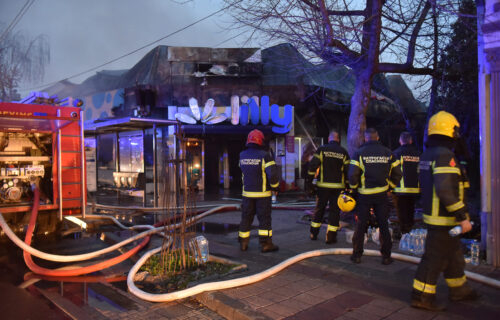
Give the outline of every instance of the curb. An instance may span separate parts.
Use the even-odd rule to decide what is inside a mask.
[[[249,308],[247,305],[224,294],[220,292],[214,291],[212,292],[205,292],[195,296],[196,300],[208,308],[229,320],[270,320],[273,319],[262,313]]]

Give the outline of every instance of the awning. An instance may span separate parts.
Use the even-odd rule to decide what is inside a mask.
[[[110,119],[108,120],[95,122],[85,122],[84,129],[86,133],[107,133],[127,131],[131,131],[147,129],[151,128],[155,125],[158,127],[162,126],[177,125],[179,122],[172,120],[155,119],[145,118],[139,118],[127,117],[125,118]]]

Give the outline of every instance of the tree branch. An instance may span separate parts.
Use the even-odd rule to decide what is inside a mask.
[[[433,75],[435,71],[431,68],[416,68],[411,65],[412,64],[384,63],[379,63],[377,70],[378,72],[383,73],[397,73],[417,75]]]
[[[358,53],[350,49],[343,43],[337,39],[334,38],[333,34],[333,30],[329,16],[327,13],[326,6],[324,0],[321,0],[319,10],[322,16],[323,22],[325,27],[327,31],[327,40],[325,45],[329,47],[334,47],[340,50],[344,54],[350,58],[355,59],[359,57]]]
[[[417,38],[420,31],[423,23],[431,7],[431,5],[430,1],[426,1],[426,3],[416,24],[411,35],[408,47],[407,59],[406,64],[408,65],[412,65],[415,55],[415,47]]]
[[[328,15],[339,16],[365,16],[366,14],[366,10],[326,10],[326,14]],[[310,7],[315,10],[320,11],[320,7],[307,0],[299,0]]]

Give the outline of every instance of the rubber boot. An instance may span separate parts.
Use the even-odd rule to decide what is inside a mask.
[[[238,240],[239,238],[240,246],[240,250],[243,251],[247,251],[249,242],[250,239],[248,238],[243,238],[239,237]]]
[[[273,238],[269,237],[263,242],[262,243],[261,251],[262,253],[278,251],[279,249],[279,247],[273,244],[272,239]]]
[[[337,232],[335,231],[327,231],[326,235],[326,239],[325,243],[328,244],[333,244],[337,242]]]
[[[313,240],[317,240],[317,237],[319,233],[320,228],[310,227],[310,239]]]
[[[413,290],[411,300],[411,306],[415,308],[418,308],[436,312],[442,311],[446,309],[447,308],[443,305],[439,304],[436,303],[435,298],[435,294],[428,294]]]
[[[449,300],[454,301],[465,301],[469,300],[469,301],[478,299],[481,296],[476,292],[478,291],[474,290],[467,282],[462,285],[463,286],[457,287],[450,287],[449,290]]]

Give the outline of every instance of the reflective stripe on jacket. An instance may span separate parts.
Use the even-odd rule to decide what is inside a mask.
[[[360,194],[375,194],[388,191],[390,187],[395,188],[401,178],[401,173],[399,160],[394,159],[390,150],[377,141],[369,141],[362,145],[356,152],[350,162],[348,175],[350,188],[357,189]]]
[[[400,168],[402,172],[402,177],[399,183],[394,190],[395,193],[408,193],[415,194],[420,192],[419,184],[418,179],[418,166],[420,158],[420,153],[413,145],[407,144],[401,146],[393,152],[394,159],[399,159],[400,163]]]
[[[271,197],[271,190],[277,189],[279,185],[279,177],[276,165],[274,160],[270,154],[255,144],[249,144],[247,149],[241,152],[240,155],[239,165],[242,171],[242,175],[243,187],[242,196],[254,198],[259,197]]]
[[[345,188],[346,175],[349,162],[349,156],[345,148],[343,148],[338,142],[332,141],[329,143],[319,147],[315,153],[309,165],[308,175],[309,179],[313,178],[319,168],[317,179],[317,187],[328,188],[341,189]]]
[[[463,186],[461,172],[458,162],[451,150],[445,147],[438,146],[429,148],[421,155],[419,166],[419,178],[421,190],[421,199],[424,211],[423,219],[426,224],[437,226],[444,226],[448,227],[456,225],[461,221],[467,219],[468,215],[468,210],[466,205],[463,201]]]

